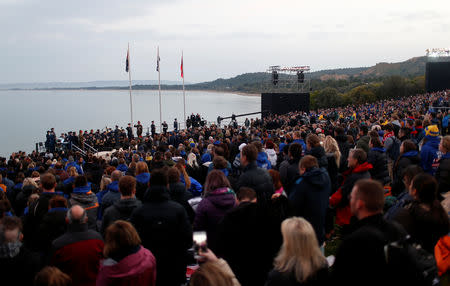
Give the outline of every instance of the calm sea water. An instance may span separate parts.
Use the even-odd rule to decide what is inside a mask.
[[[129,92],[125,90],[109,91],[70,90],[66,91],[27,91],[0,91],[1,108],[0,113],[1,130],[0,143],[0,156],[9,156],[12,152],[20,150],[31,152],[35,147],[35,143],[45,141],[46,131],[53,127],[58,137],[61,132],[96,129],[100,129],[117,125],[125,127],[130,121]],[[246,96],[230,93],[221,93],[197,91],[186,91],[186,114],[198,113],[209,121],[216,121],[217,116],[229,116],[233,113],[238,114],[260,111],[260,96]],[[144,127],[144,134],[153,119],[159,126],[159,102],[158,91],[133,91],[133,117],[135,124],[139,119]],[[179,122],[183,122],[183,100],[182,91],[162,91],[162,119],[167,121],[170,131],[175,117]]]

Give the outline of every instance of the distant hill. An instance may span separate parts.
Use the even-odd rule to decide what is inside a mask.
[[[130,83],[126,80],[121,80],[117,81],[102,81],[80,82],[58,82],[36,83],[20,83],[4,84],[0,84],[0,89],[68,89],[72,88],[77,89],[91,87],[99,88],[112,87],[127,87]],[[132,83],[134,85],[157,85],[159,81],[153,80],[133,80]],[[181,82],[173,81],[161,81],[162,84],[171,85],[181,84]]]

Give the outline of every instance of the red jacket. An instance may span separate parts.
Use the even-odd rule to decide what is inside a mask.
[[[362,163],[364,164],[358,164],[355,168],[347,170],[343,174],[344,178],[343,182],[341,186],[330,198],[329,205],[336,208],[336,219],[335,223],[341,226],[350,223],[351,213],[348,196],[349,196],[353,187],[357,180],[362,179],[370,178],[369,170],[373,168],[371,164],[367,162]]]
[[[97,286],[105,285],[106,286],[112,285],[117,286],[121,285],[125,286],[137,286],[144,285],[153,286],[156,282],[156,259],[150,251],[141,246],[139,251],[129,255],[117,262],[110,259],[104,260],[100,269],[97,279]]]

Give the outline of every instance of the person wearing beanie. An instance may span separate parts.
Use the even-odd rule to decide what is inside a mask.
[[[425,135],[424,142],[422,146],[420,155],[421,159],[421,166],[426,173],[432,174],[433,172],[432,165],[433,161],[437,158],[437,153],[439,146],[440,141],[439,136],[439,130],[437,125],[430,125],[425,128]]]

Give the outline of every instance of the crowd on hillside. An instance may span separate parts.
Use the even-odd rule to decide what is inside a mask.
[[[61,142],[70,144],[99,146],[96,140],[107,143],[111,151],[98,156],[87,151],[86,155],[58,146],[54,129],[47,133],[46,152],[15,152],[8,158],[0,158],[0,280],[2,285],[237,285],[435,285],[450,282],[450,179],[449,90],[362,105],[269,116],[263,120],[247,120],[241,127],[234,122],[228,126],[206,125],[194,115],[195,124],[181,131],[175,123],[172,131],[157,132],[153,121],[151,131],[144,135],[141,121],[124,129],[117,128],[94,132],[70,132]],[[421,246],[420,250],[400,251],[398,246]],[[206,242],[196,240],[205,232]],[[329,246],[339,241],[334,251]]]

